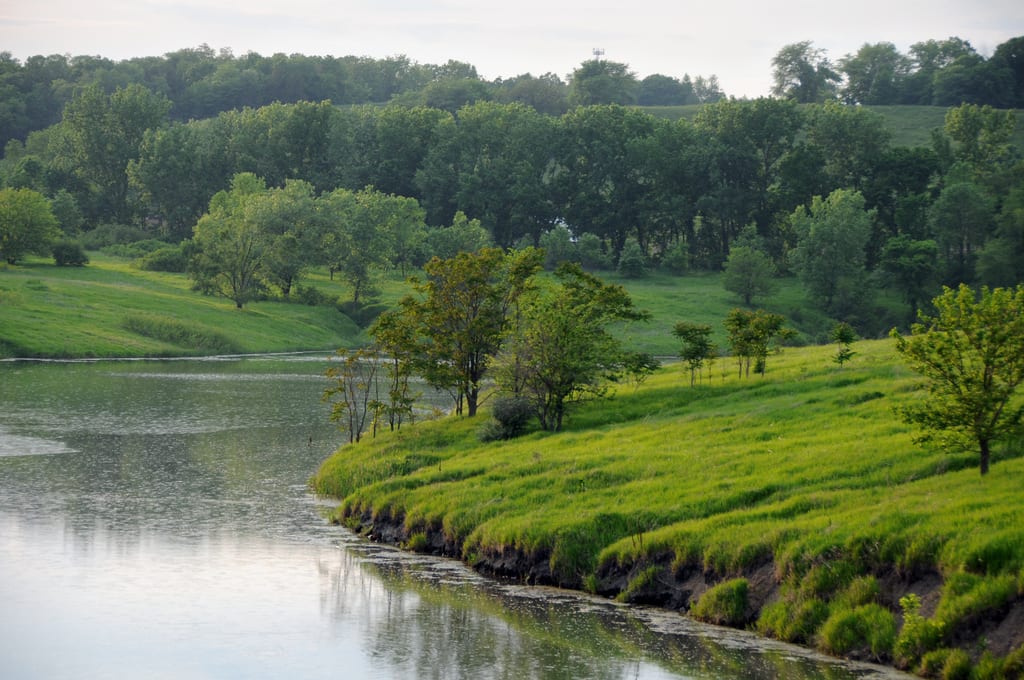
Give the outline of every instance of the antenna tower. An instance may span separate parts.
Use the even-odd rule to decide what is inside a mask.
[[[593,48],[592,52],[595,58],[595,60],[600,61],[602,56],[605,54],[605,50],[602,48]]]

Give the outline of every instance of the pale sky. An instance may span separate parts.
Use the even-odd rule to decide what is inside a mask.
[[[771,86],[771,60],[783,45],[809,39],[835,62],[866,43],[891,42],[904,54],[912,43],[958,35],[987,57],[1006,39],[1024,35],[1024,3],[1020,0],[783,0],[617,0],[518,0],[497,3],[490,0],[45,0],[0,0],[0,49],[21,60],[36,54],[98,55],[115,60],[160,55],[205,44],[216,50],[229,49],[237,56],[247,53],[385,57],[403,54],[415,62],[440,64],[452,59],[472,63],[484,79],[553,72],[564,78],[601,48],[605,59],[628,64],[640,79],[655,72],[675,77],[716,75],[727,95],[754,97],[767,94]]]

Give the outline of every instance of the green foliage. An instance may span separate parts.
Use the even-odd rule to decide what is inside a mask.
[[[678,275],[682,274],[688,271],[690,267],[690,262],[689,249],[686,243],[683,239],[677,239],[673,245],[664,253],[661,259],[661,265],[671,272]]]
[[[138,260],[137,265],[141,270],[180,273],[186,273],[188,266],[188,255],[182,246],[164,246],[144,255]]]
[[[115,223],[103,223],[90,230],[83,233],[80,239],[85,249],[91,251],[97,251],[109,246],[117,244],[127,244],[145,240],[150,236],[142,229],[130,225]]]
[[[99,249],[104,254],[128,259],[141,258],[162,248],[168,247],[167,242],[154,239],[149,238],[125,243],[114,243],[103,246]]]
[[[780,315],[761,310],[751,311],[736,308],[732,310],[724,322],[729,335],[730,348],[738,363],[740,376],[749,376],[751,360],[755,360],[755,372],[763,375],[766,371],[766,360],[773,342],[778,338],[786,338],[792,336],[792,331],[784,327],[785,319]]]
[[[809,643],[830,615],[829,605],[820,599],[785,598],[763,608],[756,623],[756,628],[760,633],[783,641],[797,643]]]
[[[937,649],[943,638],[944,630],[942,623],[927,619],[920,615],[921,600],[916,594],[911,593],[899,599],[899,603],[903,613],[903,626],[894,644],[893,653],[895,660],[903,667],[911,667],[928,652]]]
[[[52,251],[55,263],[59,266],[83,266],[89,262],[89,258],[85,253],[80,243],[71,241],[57,241],[52,246]]]
[[[728,290],[739,295],[745,305],[750,306],[754,299],[769,297],[776,289],[774,278],[776,272],[773,262],[762,252],[749,247],[735,245],[730,249],[729,256],[724,265],[723,285]]]
[[[861,650],[868,651],[874,659],[881,660],[890,657],[896,637],[895,621],[891,612],[877,604],[867,604],[851,609],[841,606],[837,607],[821,627],[819,644],[824,651],[842,655]]]
[[[522,396],[501,396],[497,397],[491,407],[491,420],[487,421],[479,434],[481,441],[489,441],[511,439],[521,435],[525,430],[533,414],[532,404]]]
[[[856,354],[851,348],[852,343],[857,339],[854,329],[847,322],[837,322],[830,332],[830,340],[837,345],[836,353],[832,360],[841,367]]]
[[[720,625],[739,626],[744,624],[748,619],[748,597],[749,583],[746,578],[736,578],[717,584],[702,595],[691,610],[691,614],[699,620]]]
[[[647,274],[647,259],[646,255],[638,242],[633,239],[628,239],[620,254],[617,271],[620,275],[629,278],[641,278]]]
[[[31,189],[17,189],[5,188],[0,190],[0,257],[10,264],[14,264],[28,254],[49,255],[52,242],[61,235],[49,203],[43,195]]]
[[[1024,284],[1014,289],[981,289],[979,298],[970,287],[962,284],[957,291],[947,288],[933,301],[937,316],[922,315],[908,338],[893,331],[897,350],[913,369],[923,374],[927,381],[928,398],[903,406],[901,410],[904,419],[921,427],[920,441],[939,440],[947,449],[978,451],[981,475],[988,472],[992,442],[1019,433],[1024,417],[1024,404],[1014,401],[1019,386],[1024,380]]]
[[[691,379],[691,388],[695,383],[698,376],[702,377],[702,369],[705,363],[710,364],[717,355],[717,349],[711,341],[712,329],[710,325],[679,321],[674,327],[673,334],[681,340],[683,345],[679,352],[679,356],[688,366]]]
[[[943,586],[942,595],[934,618],[940,622],[946,634],[951,634],[959,628],[970,625],[982,618],[1004,609],[1017,594],[1017,578],[1010,574],[988,577],[961,572],[948,576]]]

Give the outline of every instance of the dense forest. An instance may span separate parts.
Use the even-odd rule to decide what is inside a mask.
[[[420,65],[408,60],[216,53],[207,47],[118,62],[95,57],[37,56],[21,62],[0,54],[0,137],[8,140],[0,167],[2,210],[32,194],[46,198],[55,227],[94,246],[110,241],[155,241],[175,251],[153,266],[190,267],[199,287],[210,286],[219,265],[209,255],[231,224],[255,223],[268,261],[277,262],[278,274],[261,267],[251,289],[287,297],[306,267],[317,264],[352,277],[357,299],[378,268],[415,266],[466,247],[543,245],[552,266],[563,259],[638,276],[654,265],[676,271],[723,269],[744,303],[769,294],[771,277],[795,273],[824,311],[869,333],[881,333],[893,319],[879,319],[873,296],[881,289],[896,293],[906,301],[905,321],[944,284],[1014,285],[1024,278],[1024,162],[1011,142],[1016,120],[1011,109],[1024,103],[1024,37],[1008,40],[986,59],[960,38],[916,43],[905,56],[888,43],[866,46],[834,63],[809,41],[783,47],[773,61],[774,97],[745,100],[726,97],[715,77],[635,76],[625,64],[595,59],[583,63],[565,81],[552,73],[487,83],[470,64]],[[895,147],[880,115],[858,104],[927,104],[948,107],[945,124],[926,146]],[[701,104],[693,119],[664,120],[632,105]],[[2,257],[18,260],[17,240],[5,234]]]

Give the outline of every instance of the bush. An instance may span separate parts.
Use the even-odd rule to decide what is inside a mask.
[[[647,272],[647,258],[638,242],[634,239],[628,239],[620,255],[619,262],[617,270],[620,275],[629,278],[641,278],[645,276]]]
[[[684,240],[680,239],[663,254],[661,261],[662,266],[670,272],[677,275],[685,273],[689,268],[689,257],[688,246]]]
[[[484,442],[511,439],[522,434],[533,415],[532,407],[529,401],[523,397],[503,396],[496,399],[491,410],[492,418],[485,422],[478,433],[478,438]]]
[[[181,246],[163,246],[141,257],[137,264],[140,269],[147,271],[154,271],[180,273],[186,273],[188,265],[188,258]]]
[[[293,299],[298,303],[312,306],[325,305],[332,302],[332,298],[315,287],[311,286],[299,286],[296,290]]]
[[[740,626],[747,622],[748,594],[749,582],[744,578],[737,578],[717,584],[702,595],[691,611],[692,615],[699,620],[719,625]]]
[[[899,666],[906,668],[911,667],[927,653],[937,648],[943,637],[943,629],[941,624],[925,618],[919,614],[921,605],[920,598],[915,594],[911,593],[899,600],[900,605],[903,610],[904,620],[903,626],[894,646],[894,655]]]
[[[783,600],[763,608],[756,626],[760,633],[783,641],[797,643],[808,643],[829,616],[829,608],[826,603],[818,599],[792,601]]]
[[[580,263],[584,268],[594,270],[592,269],[605,270],[610,269],[612,265],[610,257],[605,251],[603,241],[595,234],[588,232],[581,234],[577,242],[577,250]]]
[[[71,241],[58,241],[52,245],[52,253],[57,266],[82,266],[88,263],[89,259],[82,248],[81,244]]]
[[[117,243],[105,246],[100,249],[104,254],[131,259],[137,259],[145,256],[160,249],[168,246],[167,242],[155,239],[145,239],[126,243]]]
[[[876,604],[869,604],[850,609],[841,606],[831,615],[822,627],[819,641],[823,651],[841,655],[869,651],[873,659],[880,660],[891,654],[896,636],[894,618],[891,612]]]

